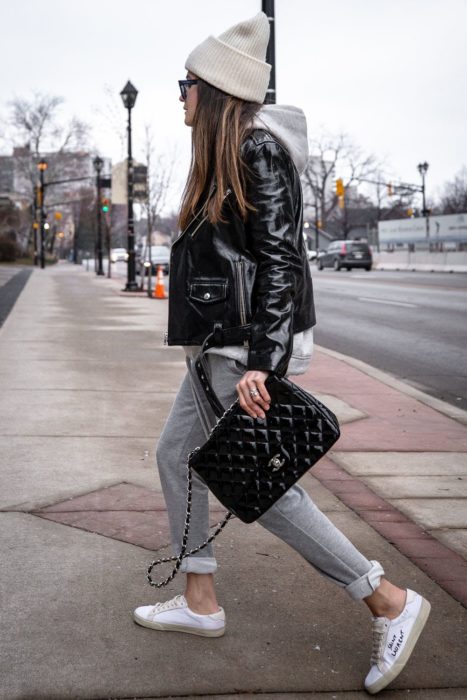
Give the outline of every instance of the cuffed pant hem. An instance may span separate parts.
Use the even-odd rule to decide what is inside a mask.
[[[193,557],[188,557],[183,560],[181,565],[180,570],[183,573],[209,574],[217,572],[217,562],[215,558],[211,557],[199,557],[191,556]]]
[[[369,596],[377,589],[380,584],[381,577],[385,574],[384,570],[379,562],[372,560],[370,570],[365,574],[346,586],[345,589],[353,600],[359,601]]]

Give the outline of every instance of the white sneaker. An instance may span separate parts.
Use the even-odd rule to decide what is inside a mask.
[[[225,613],[222,607],[216,613],[200,615],[189,609],[186,599],[183,595],[177,595],[171,600],[151,606],[142,606],[135,609],[133,617],[135,622],[142,626],[158,630],[183,632],[208,637],[221,637],[225,631]]]
[[[373,648],[371,660],[371,668],[365,680],[365,688],[371,694],[375,694],[387,686],[402,671],[410,656],[428,618],[431,607],[428,601],[413,591],[407,589],[407,597],[404,609],[398,617],[392,620],[385,617],[373,617]]]

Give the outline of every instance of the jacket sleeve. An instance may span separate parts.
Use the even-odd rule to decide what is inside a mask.
[[[296,219],[294,200],[294,169],[288,153],[276,141],[268,140],[254,147],[244,158],[250,172],[246,192],[247,199],[256,208],[256,212],[250,212],[246,224],[248,245],[257,262],[256,276],[252,302],[252,327],[247,369],[271,371],[281,375],[285,373],[292,352],[293,336],[293,301],[295,272],[302,266],[297,246]]]

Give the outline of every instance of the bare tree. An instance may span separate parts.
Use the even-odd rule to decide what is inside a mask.
[[[467,212],[467,167],[464,165],[456,175],[453,180],[445,183],[441,197],[440,205],[441,213],[446,214],[464,213]]]
[[[151,126],[146,124],[145,127],[145,159],[148,171],[147,193],[147,197],[146,201],[142,203],[143,212],[147,219],[148,223],[148,230],[149,234],[153,231],[157,223],[158,219],[166,204],[168,194],[172,186],[174,170],[177,160],[177,155],[175,151],[170,154],[164,154],[156,152],[154,140],[154,135]]]
[[[372,191],[372,199],[375,203],[376,217],[376,221],[401,218],[407,216],[408,210],[415,210],[417,197],[419,197],[419,193],[408,187],[398,185],[396,179],[390,177],[379,169],[375,171],[375,182]]]
[[[305,207],[315,207],[322,231],[326,229],[329,221],[339,222],[345,239],[353,226],[347,215],[347,207],[339,209],[339,199],[335,191],[334,182],[337,177],[342,178],[345,190],[350,192],[360,182],[373,177],[378,167],[378,163],[374,155],[364,153],[361,148],[354,144],[348,135],[344,133],[336,135],[324,133],[310,142],[310,157],[306,168],[302,175],[305,199],[304,203]]]
[[[75,230],[74,235],[74,246],[77,256],[80,253],[87,252],[93,255],[95,254],[96,238],[96,202],[94,189],[90,187],[81,187],[79,194],[79,198],[73,201],[71,205],[73,216]]]
[[[13,130],[12,140],[16,144],[20,141],[22,145],[29,144],[33,155],[37,158],[46,149],[61,152],[68,150],[78,150],[86,146],[89,136],[90,129],[88,125],[75,117],[66,123],[59,121],[59,109],[64,101],[61,97],[39,93],[35,93],[31,99],[15,98],[9,103],[10,113],[9,123]]]
[[[125,157],[126,153],[127,134],[126,129],[126,122],[122,115],[122,103],[117,99],[117,95],[114,89],[109,85],[105,85],[103,89],[105,100],[103,107],[95,107],[94,110],[101,122],[105,125],[106,129],[112,132],[119,142],[121,157]]]
[[[19,194],[23,194],[31,200],[38,180],[37,162],[41,155],[47,155],[48,167],[47,180],[74,178],[82,175],[87,169],[87,156],[85,152],[89,143],[90,127],[76,117],[66,120],[61,117],[60,109],[64,102],[62,97],[36,92],[29,98],[16,97],[8,103],[7,137],[11,147],[16,147],[15,154],[14,190]],[[68,192],[66,186],[53,189],[55,200],[58,194],[65,200],[73,195],[72,190]],[[48,245],[53,248],[53,241],[49,241]]]
[[[174,166],[177,160],[176,150],[170,154],[163,154],[156,151],[153,132],[151,126],[146,123],[145,127],[144,156],[147,168],[147,195],[145,200],[141,202],[142,213],[147,221],[147,234],[142,258],[146,259],[146,251],[152,244],[152,234],[159,220],[166,203],[168,194],[173,183]],[[148,291],[151,285],[151,267],[150,265],[148,279]],[[144,275],[141,281],[141,286],[143,285]]]

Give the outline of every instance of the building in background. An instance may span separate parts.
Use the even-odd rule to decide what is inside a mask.
[[[438,251],[443,250],[455,250],[460,251],[467,250],[467,213],[444,215],[432,215],[428,217],[428,221],[423,217],[403,219],[396,219],[378,222],[378,231],[379,243],[382,249],[391,250],[408,248],[410,249]]]

